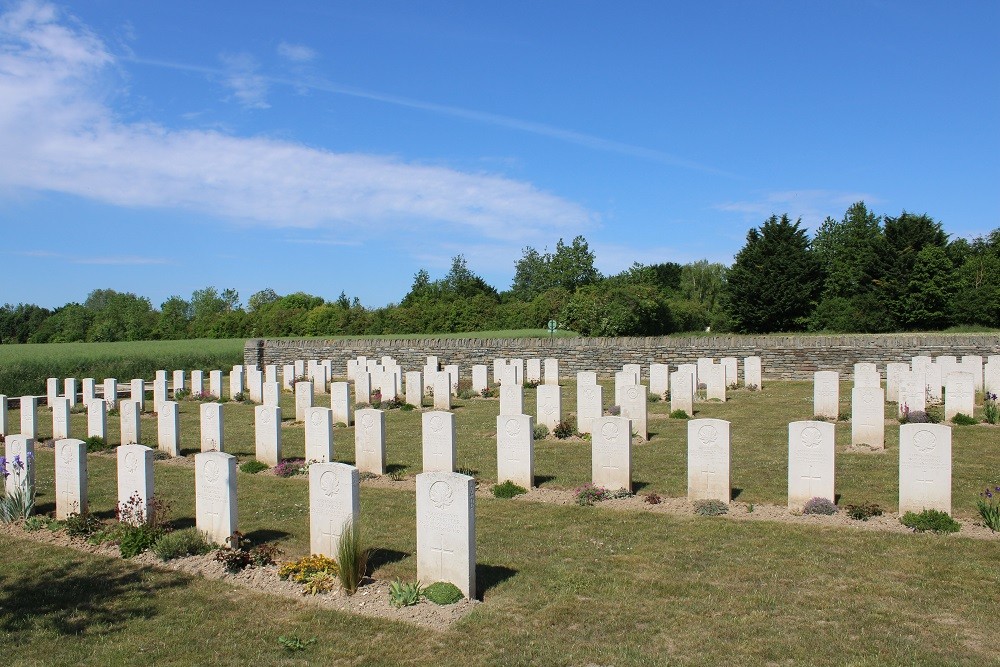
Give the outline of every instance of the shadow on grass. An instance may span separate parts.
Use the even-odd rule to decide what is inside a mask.
[[[255,546],[265,543],[280,541],[290,536],[290,533],[284,531],[269,529],[260,529],[244,534],[242,539]]]
[[[412,556],[411,553],[390,549],[375,547],[369,557],[369,569],[373,572],[379,568],[405,559]]]
[[[732,487],[731,492],[731,500],[735,500],[743,493],[743,489],[739,487]]]
[[[403,473],[407,470],[408,466],[403,464],[388,464],[386,467],[386,474]]]
[[[500,566],[476,563],[476,577],[477,599],[482,600],[484,595],[487,591],[517,574],[516,570],[504,566]]]
[[[154,602],[157,591],[188,585],[183,575],[158,574],[154,582],[149,581],[148,568],[120,572],[101,559],[82,561],[74,560],[58,567],[40,567],[28,569],[16,577],[0,573],[0,630],[15,633],[33,627],[47,627],[62,635],[79,635],[93,629],[99,632],[127,629],[129,619],[154,617],[158,613]]]
[[[538,475],[536,474],[534,478],[536,487],[540,487],[543,485],[556,479],[555,475]]]
[[[36,498],[36,502],[34,506],[33,514],[43,516],[55,512],[56,508],[55,502],[38,503]]]
[[[651,485],[649,482],[637,481],[634,480],[632,483],[632,492],[637,494],[643,489]]]

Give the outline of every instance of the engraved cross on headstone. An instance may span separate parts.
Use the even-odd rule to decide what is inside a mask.
[[[808,467],[808,473],[801,476],[801,480],[807,480],[808,488],[808,495],[813,498],[813,483],[814,481],[818,482],[822,480],[822,476],[814,473],[813,468],[813,464],[810,463]]]
[[[335,554],[343,531],[343,521],[342,517],[335,516],[330,518],[328,525],[322,530],[322,535],[329,540],[329,545],[330,553]]]
[[[439,577],[443,580],[445,575],[444,560],[445,554],[454,554],[453,550],[445,548],[445,537],[442,532],[439,536],[439,542],[440,546],[431,547],[431,551],[437,553],[439,556]]]

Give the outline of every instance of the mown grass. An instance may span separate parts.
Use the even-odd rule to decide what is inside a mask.
[[[377,339],[400,340],[431,339],[500,339],[523,338],[548,338],[550,334],[548,329],[522,329],[445,333],[389,334],[384,335],[318,336],[306,337],[302,336],[278,337],[287,340],[308,340],[312,339],[327,340],[364,340]],[[578,333],[566,330],[558,329],[551,334],[555,337],[579,337]],[[266,337],[272,340],[276,337]]]
[[[47,377],[92,377],[101,383],[105,377],[118,378],[120,382],[136,378],[153,379],[156,370],[167,368],[217,368],[226,369],[243,362],[243,339],[195,339],[191,340],[119,342],[115,343],[65,343],[0,345],[0,393],[12,396],[44,394]]]

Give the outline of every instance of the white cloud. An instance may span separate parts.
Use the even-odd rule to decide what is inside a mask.
[[[444,167],[416,164],[385,156],[334,152],[271,138],[235,136],[218,131],[198,130],[175,131],[154,123],[123,123],[98,92],[107,87],[94,84],[115,75],[117,63],[104,44],[87,30],[62,17],[49,5],[28,3],[0,16],[0,156],[0,188],[63,192],[118,206],[176,208],[274,227],[318,228],[333,231],[363,227],[366,234],[418,230],[423,244],[464,232],[472,236],[521,242],[535,240],[541,232],[571,236],[596,223],[595,216],[577,204],[540,190],[531,184],[491,174],[467,173]],[[251,85],[242,101],[252,104]]]
[[[772,215],[780,215],[787,213],[792,220],[800,218],[808,228],[814,229],[820,225],[827,216],[840,219],[848,207],[859,201],[863,201],[869,206],[883,202],[880,198],[869,193],[857,192],[841,192],[817,189],[805,189],[765,193],[756,199],[723,203],[712,206],[717,210],[741,214],[744,219],[750,220],[759,225]]]
[[[124,266],[159,265],[169,264],[170,263],[167,259],[135,256],[107,256],[103,257],[90,257],[69,259],[70,263],[85,265],[101,265]]]
[[[298,63],[308,62],[314,60],[317,56],[317,52],[311,48],[304,45],[288,43],[283,41],[277,46],[277,53],[282,57],[290,61]]]
[[[225,84],[232,92],[237,101],[247,108],[258,109],[268,109],[271,105],[267,102],[268,82],[264,77],[257,73],[258,66],[255,60],[249,54],[242,53],[238,54],[222,54],[221,59],[227,70]]]

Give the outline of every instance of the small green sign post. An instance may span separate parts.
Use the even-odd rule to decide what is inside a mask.
[[[554,332],[557,328],[558,325],[555,319],[548,321],[547,327],[549,331],[550,335],[550,340],[552,339]]]

